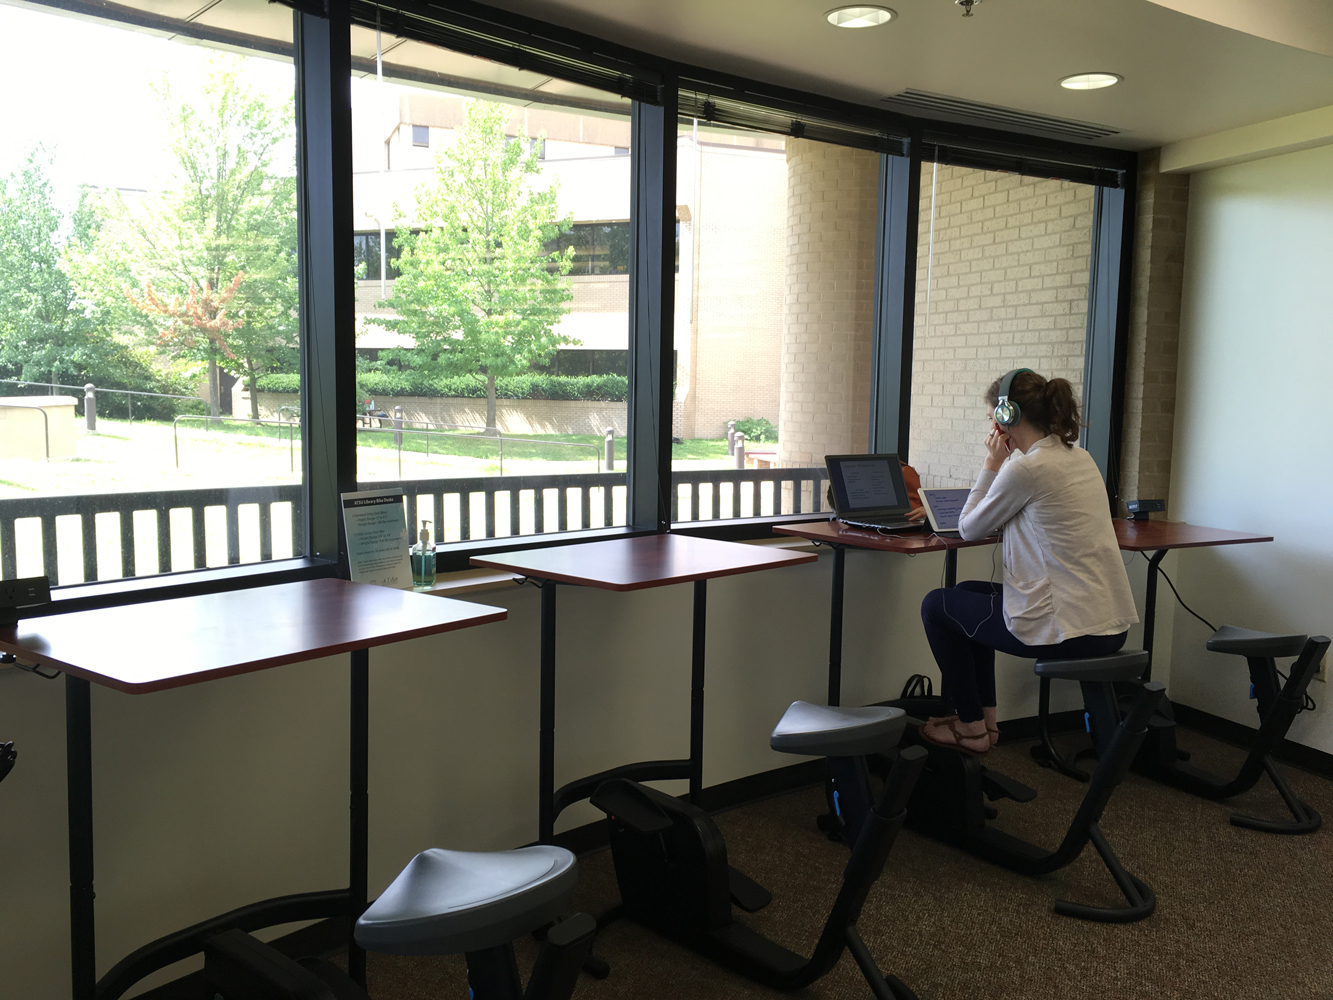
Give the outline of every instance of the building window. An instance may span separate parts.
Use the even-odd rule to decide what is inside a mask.
[[[429,127],[421,125],[412,125],[412,142],[414,146],[425,147],[429,147]]]
[[[476,98],[501,79],[512,87],[526,82],[524,73],[477,62],[478,86],[453,93],[398,79],[352,80],[353,136],[366,142],[354,155],[354,216],[364,230],[357,234],[357,478],[363,488],[403,482],[415,522],[430,521],[441,544],[626,524],[628,296],[630,161],[601,156],[611,147],[630,145],[629,101],[612,94],[599,95],[597,114],[586,114],[586,94],[576,109]],[[372,147],[385,106],[435,123],[436,162],[429,168],[379,172]],[[395,224],[384,233],[388,286],[380,289],[380,234],[371,221]],[[472,178],[486,172],[504,196],[488,199]],[[605,429],[615,428],[615,461],[605,463]],[[405,423],[399,432],[390,424],[399,406]]]
[[[0,272],[0,301],[11,305],[0,327],[0,465],[0,578],[44,575],[57,587],[302,556],[305,548],[298,295],[298,236],[293,73],[290,61],[214,51],[119,25],[67,17],[44,9],[0,6],[0,36],[51,41],[103,86],[49,92],[46,113],[8,122],[0,162],[0,227],[28,265]],[[105,123],[134,121],[173,138],[147,157],[135,130],[108,129]],[[86,423],[84,384],[95,385],[95,423]],[[101,187],[109,175],[120,190]]]
[[[618,147],[614,147],[614,156],[628,156],[630,151],[628,147]]]
[[[381,279],[381,262],[380,235],[378,231],[354,233],[354,259],[357,269],[357,277],[362,280],[372,280],[377,281]],[[392,280],[399,276],[396,263],[402,252],[400,247],[396,245],[396,231],[388,228],[385,232],[385,252],[383,258],[385,269],[384,280]]]
[[[1014,367],[1031,367],[1047,378],[1064,377],[1083,395],[1096,187],[1070,181],[928,162],[921,167],[914,343],[912,357],[909,460],[927,486],[971,486],[980,467],[979,446],[987,427],[984,393],[992,381]]]

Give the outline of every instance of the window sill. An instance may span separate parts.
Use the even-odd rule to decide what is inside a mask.
[[[437,571],[442,574],[451,573],[472,568],[469,561],[473,556],[498,554],[505,552],[541,548],[625,537],[633,537],[655,533],[651,528],[618,527],[500,537],[484,540],[447,543],[436,548]]]
[[[673,523],[671,529],[674,533],[734,541],[746,541],[767,540],[775,537],[772,530],[777,525],[827,521],[831,515],[828,511],[765,517],[739,518],[677,522]]]
[[[53,589],[51,603],[24,614],[25,619],[76,611],[119,606],[319,578],[337,576],[337,564],[311,558],[296,558],[130,578],[70,585]]]

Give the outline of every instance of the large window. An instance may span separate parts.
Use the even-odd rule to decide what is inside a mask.
[[[680,521],[769,515],[816,509],[825,454],[865,450],[868,438],[879,154],[829,143],[692,124],[680,134],[678,149],[679,274],[677,284],[675,338],[677,358],[673,424],[673,518]]]
[[[43,78],[43,101],[10,107],[0,148],[0,519],[0,576],[41,573],[64,585],[310,555],[332,563],[337,553],[337,490],[403,484],[411,511],[464,561],[467,542],[597,528],[821,511],[824,455],[904,445],[928,484],[971,481],[986,382],[1016,364],[1071,378],[1088,400],[1089,445],[1105,468],[1116,458],[1116,371],[1125,347],[1121,265],[1132,154],[902,119],[822,97],[725,80],[515,15],[444,7],[334,6],[324,19],[288,8],[217,4],[176,19],[148,0],[129,0],[84,17],[57,6],[0,7],[5,36],[51,42],[17,50],[0,72],[16,94]],[[297,143],[293,54],[346,38],[302,72],[303,142]],[[315,72],[325,57],[352,68],[347,91]],[[82,72],[53,78],[41,54],[56,49]],[[352,178],[339,148],[350,93]]]
[[[909,458],[927,486],[971,486],[983,457],[981,443],[988,426],[983,394],[991,382],[1012,368],[1029,367],[1048,377],[1067,378],[1081,397],[1084,378],[1096,187],[1086,184],[925,162],[921,173]]]
[[[352,88],[357,294],[357,479],[365,488],[403,482],[415,521],[429,521],[444,543],[625,524],[631,159],[616,153],[630,144],[629,103],[621,98],[381,34],[382,75],[356,73]],[[428,88],[409,82],[414,72],[394,60],[403,51],[447,69],[453,86]],[[353,53],[373,65],[377,42],[374,31],[353,31]]]
[[[261,407],[261,385],[276,378],[297,398],[300,380],[293,66],[291,60],[184,44],[120,25],[0,4],[0,36],[24,40],[0,66],[5,93],[30,93],[39,79],[41,100],[9,102],[0,151],[0,577],[46,575],[58,586],[277,559],[303,554],[302,431],[297,407]],[[75,71],[53,73],[48,58],[53,50]]]

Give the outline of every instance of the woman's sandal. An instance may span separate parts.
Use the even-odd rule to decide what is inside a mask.
[[[941,719],[934,727],[928,723],[919,727],[919,734],[923,740],[937,746],[953,749],[982,758],[988,754],[991,746],[989,732],[973,736],[959,732],[957,716],[949,719]],[[950,742],[934,737],[932,731],[947,728],[954,740]],[[983,743],[985,748],[969,746],[963,741],[968,741],[974,744]]]
[[[987,735],[992,748],[997,745],[1000,739],[1000,732],[998,727],[993,727],[987,726]]]

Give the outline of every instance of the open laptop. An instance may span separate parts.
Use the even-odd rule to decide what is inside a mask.
[[[910,502],[897,454],[873,454],[869,455],[828,455],[826,461],[837,519],[845,525],[882,531],[905,531],[918,530],[923,527],[923,521],[909,519]]]
[[[959,537],[959,519],[970,492],[970,488],[921,488],[919,493],[932,529],[935,534],[944,537]]]

